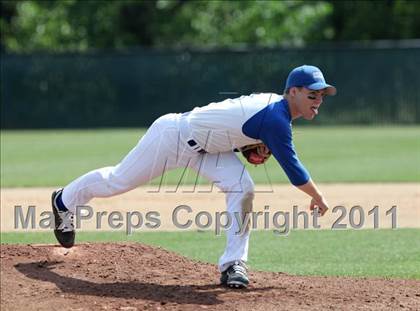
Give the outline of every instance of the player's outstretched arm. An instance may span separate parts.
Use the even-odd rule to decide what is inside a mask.
[[[322,216],[326,213],[329,208],[328,204],[324,197],[315,184],[310,178],[309,181],[302,185],[296,187],[307,194],[312,197],[310,208],[311,211],[316,208],[320,209],[318,211],[321,216]]]

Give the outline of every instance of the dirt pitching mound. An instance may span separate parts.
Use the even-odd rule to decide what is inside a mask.
[[[245,290],[231,290],[218,285],[219,274],[215,265],[194,261],[162,249],[135,243],[95,243],[78,245],[69,250],[52,245],[1,245],[1,310],[8,310],[248,310],[287,310],[296,309],[317,310],[334,309],[393,310],[400,308],[416,310],[420,309],[420,281],[333,277],[309,277],[293,276],[282,273],[274,273],[250,271],[251,286]]]

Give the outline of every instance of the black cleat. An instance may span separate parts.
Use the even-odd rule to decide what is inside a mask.
[[[55,226],[54,233],[57,240],[61,245],[66,248],[70,248],[74,245],[75,237],[75,231],[73,221],[74,214],[68,210],[64,211],[58,209],[56,202],[57,196],[62,192],[62,188],[53,192],[51,200],[52,200],[52,209],[54,214],[55,222]]]
[[[223,285],[227,286],[231,288],[245,288],[249,285],[249,280],[247,274],[247,268],[245,264],[239,261],[236,261],[235,263],[231,265],[228,269],[222,272],[220,279],[221,285]]]

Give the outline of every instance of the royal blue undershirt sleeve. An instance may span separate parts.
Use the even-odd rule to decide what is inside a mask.
[[[298,158],[293,145],[292,138],[291,118],[287,102],[284,98],[282,101],[270,104],[258,112],[248,120],[244,124],[242,128],[243,133],[249,137],[261,140],[269,148],[276,159],[281,166],[293,185],[298,186],[305,184],[309,181],[310,175]]]

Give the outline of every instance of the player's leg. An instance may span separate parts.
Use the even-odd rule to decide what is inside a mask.
[[[64,205],[70,210],[74,212],[76,207],[85,204],[95,197],[109,197],[126,192],[146,183],[156,177],[162,174],[165,170],[172,169],[182,164],[178,161],[182,158],[177,155],[179,147],[178,141],[179,133],[176,124],[177,115],[171,114],[162,117],[155,121],[138,143],[125,157],[118,165],[111,167],[106,167],[94,170],[78,178],[65,187],[63,191],[62,198]]]
[[[84,205],[96,197],[109,197],[126,192],[139,186],[162,174],[166,170],[185,165],[189,160],[188,156],[198,158],[198,154],[185,149],[180,150],[179,146],[178,115],[171,114],[162,117],[155,121],[138,143],[118,165],[111,167],[106,167],[89,172],[73,181],[63,189],[53,193],[52,204],[55,220],[55,234],[59,242],[66,247],[71,247],[74,243],[74,227],[72,218],[77,206]]]
[[[231,274],[230,285],[238,285],[240,287],[246,287],[248,283],[245,267],[248,255],[249,231],[249,227],[245,221],[244,215],[252,211],[252,204],[254,196],[254,184],[248,172],[242,163],[233,151],[228,153],[212,154],[206,154],[202,157],[202,161],[197,161],[193,168],[201,175],[213,182],[226,196],[227,211],[231,218],[232,222],[232,226],[226,231],[227,237],[227,242],[225,250],[219,261],[219,266],[222,276],[226,276],[226,271]],[[238,277],[238,283],[235,284],[235,276]],[[236,268],[236,271],[231,270]]]

